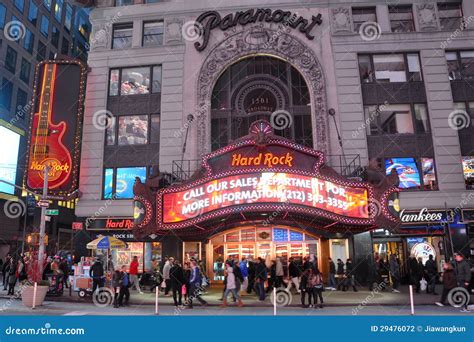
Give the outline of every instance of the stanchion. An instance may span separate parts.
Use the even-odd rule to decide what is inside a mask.
[[[155,289],[155,314],[158,315],[159,315],[159,286],[156,286]]]
[[[276,296],[276,289],[274,286],[273,291],[273,313],[275,317],[277,314]]]
[[[411,285],[409,285],[410,300],[411,310],[411,315],[414,315],[415,314],[414,309],[414,305],[413,290],[413,286]]]
[[[35,309],[36,298],[37,292],[37,282],[34,283],[33,298],[33,302],[32,309]]]

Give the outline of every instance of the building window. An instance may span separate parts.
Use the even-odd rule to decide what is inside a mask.
[[[28,19],[35,27],[37,23],[38,13],[38,8],[36,4],[35,4],[33,0],[30,0],[29,4]]]
[[[83,38],[87,41],[89,40],[90,33],[91,29],[91,25],[89,21],[89,16],[85,11],[81,10],[79,12],[76,8],[76,12],[75,17],[76,21],[75,25],[77,29]]]
[[[461,2],[456,2],[454,3],[438,3],[438,12],[440,23],[441,30],[448,31],[452,31],[458,29],[463,29],[464,27],[463,19],[462,6]]]
[[[370,83],[375,81],[378,83],[391,83],[413,81],[422,81],[422,77],[420,63],[418,54],[396,54],[364,55],[359,55],[359,70],[362,83]]]
[[[406,32],[410,32],[415,31],[414,21],[412,8],[411,4],[406,6],[389,6],[389,16],[391,27],[391,31],[397,33]]]
[[[69,47],[70,45],[69,41],[65,38],[63,37],[62,41],[61,50],[61,54],[66,55],[68,55],[69,51]]]
[[[56,48],[58,48],[59,44],[60,36],[60,32],[58,28],[53,25],[52,27],[51,34],[52,32],[51,41],[52,45]]]
[[[35,38],[33,33],[28,29],[26,29],[25,35],[24,39],[23,44],[24,49],[30,53],[30,54],[33,53],[34,45],[34,40]]]
[[[463,156],[462,159],[463,172],[466,188],[468,190],[474,190],[474,156]]]
[[[118,24],[113,26],[113,34],[112,49],[126,49],[132,47],[133,25],[132,23],[128,23],[126,24]]]
[[[164,0],[145,0],[145,4],[149,4],[162,2]]]
[[[8,45],[7,49],[5,61],[5,68],[12,73],[15,73],[17,58],[17,52],[9,46]]]
[[[52,2],[52,0],[43,0],[43,3],[45,7],[49,10],[51,10]]]
[[[104,170],[103,183],[103,198],[108,199],[112,198],[117,199],[132,199],[134,195],[133,192],[133,186],[135,182],[135,178],[139,177],[143,183],[146,181],[147,169],[146,167],[122,167],[120,168],[107,168]]]
[[[146,22],[144,23],[143,32],[143,46],[161,46],[163,43],[163,21],[158,21],[154,22]]]
[[[398,175],[399,181],[399,189],[404,190],[437,190],[438,188],[437,184],[434,159],[432,158],[414,158],[410,157],[408,158],[389,158],[385,159],[385,166],[386,174],[389,175],[394,171]]]
[[[24,0],[15,0],[13,1],[15,6],[18,10],[18,12],[19,10],[22,14],[24,10]]]
[[[3,78],[2,83],[2,85],[0,89],[0,108],[3,108],[9,111],[11,108],[11,104],[13,89],[13,84],[7,78]]]
[[[25,115],[25,110],[23,110],[25,107],[27,103],[28,94],[24,91],[22,89],[18,88],[17,94],[16,109],[16,115],[24,119]]]
[[[367,123],[367,135],[394,134],[410,134],[417,133],[422,134],[430,131],[426,104],[414,104],[413,109],[411,104],[386,104],[382,105],[376,105],[364,106],[365,119],[365,123]]]
[[[359,30],[362,24],[366,22],[377,22],[376,9],[375,7],[358,7],[356,8],[352,8],[352,15],[354,26],[354,30],[355,32],[359,32]]]
[[[115,0],[115,5],[116,7],[123,6],[133,5],[133,0]]]
[[[463,79],[470,80],[474,79],[474,51],[459,51],[455,52],[446,52],[446,56],[448,69],[449,78],[451,81]]]
[[[62,16],[63,0],[56,0],[54,14],[56,20],[60,23],[61,23]]]
[[[123,146],[130,145],[138,145],[150,143],[159,143],[159,132],[160,116],[156,114],[154,115],[142,115],[120,116],[113,118],[111,124],[107,126],[106,135],[106,145],[110,146],[115,145]]]
[[[30,75],[31,64],[24,58],[22,58],[21,64],[20,75],[20,79],[26,83],[27,84],[29,83]]]
[[[72,24],[72,21],[73,9],[70,4],[66,4],[65,16],[64,25],[65,29],[69,32],[70,32]]]
[[[109,96],[125,95],[148,94],[150,93],[150,84],[152,85],[151,90],[152,93],[156,93],[161,92],[161,66],[155,66],[151,67],[140,67],[116,69],[112,69],[110,73]]]
[[[37,60],[38,62],[42,61],[46,59],[46,45],[44,44],[40,41],[38,41],[37,56]]]
[[[49,19],[45,16],[43,15],[41,20],[41,24],[40,29],[41,33],[47,38],[49,33]]]
[[[6,9],[6,7],[4,5],[0,4],[0,29],[3,29],[5,25]]]

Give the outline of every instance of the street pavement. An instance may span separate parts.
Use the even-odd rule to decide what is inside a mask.
[[[401,293],[394,293],[389,290],[383,291],[369,291],[365,288],[360,288],[358,292],[350,291],[346,292],[325,290],[323,294],[325,305],[324,309],[302,308],[299,295],[294,292],[279,291],[277,295],[277,315],[411,315],[409,291],[407,287],[400,287]],[[59,297],[47,297],[43,305],[33,310],[23,306],[20,299],[16,299],[6,295],[6,291],[0,291],[0,315],[153,315],[155,311],[155,294],[148,291],[141,294],[131,290],[130,306],[116,309],[109,305],[93,304],[91,297],[79,298],[77,294],[66,289],[65,293]],[[193,309],[175,309],[172,297],[159,294],[159,315],[274,315],[273,300],[269,294],[264,302],[260,302],[255,295],[243,296],[244,308],[239,308],[230,300],[228,308],[221,308],[222,301],[218,300],[222,294],[222,287],[214,287],[202,296],[210,305],[201,308],[197,302]],[[474,313],[461,313],[459,309],[450,306],[440,307],[433,305],[441,296],[422,293],[414,295],[415,314],[420,315],[470,315]],[[436,292],[441,292],[440,286]]]

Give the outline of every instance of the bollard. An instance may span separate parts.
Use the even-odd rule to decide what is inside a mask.
[[[158,315],[159,315],[159,301],[158,303],[159,297],[159,286],[156,286],[155,289],[155,314]]]
[[[35,309],[35,305],[37,292],[37,282],[34,283],[33,298],[33,302],[32,309]]]
[[[276,289],[274,286],[273,291],[273,313],[275,317],[277,314],[276,296]]]
[[[411,311],[411,315],[414,315],[415,314],[414,309],[414,305],[413,290],[413,286],[411,285],[409,285],[410,299]]]

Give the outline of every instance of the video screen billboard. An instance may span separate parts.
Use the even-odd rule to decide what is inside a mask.
[[[17,168],[18,162],[18,156],[20,141],[20,135],[5,127],[0,126],[0,146],[5,147],[0,154],[0,179],[14,184],[16,183]],[[7,183],[0,182],[0,192],[9,194],[13,195],[16,189],[11,185],[5,184]]]
[[[216,210],[233,206],[258,203],[284,203],[320,209],[344,216],[356,218],[368,218],[368,193],[367,188],[343,186],[314,177],[285,173],[262,172],[231,176],[212,180],[187,190],[171,193],[164,193],[163,198],[163,223],[174,223],[183,221],[192,217]]]

